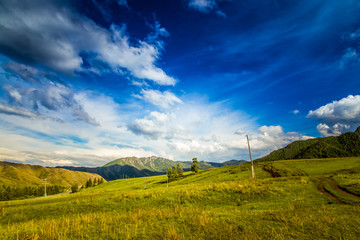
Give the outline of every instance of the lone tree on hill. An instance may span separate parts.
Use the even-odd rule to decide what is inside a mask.
[[[198,171],[200,167],[198,163],[197,158],[193,158],[192,161],[193,161],[191,167],[191,171],[195,173],[195,175]]]
[[[173,172],[171,166],[169,169],[168,167],[167,174],[169,181],[172,181],[173,179]]]

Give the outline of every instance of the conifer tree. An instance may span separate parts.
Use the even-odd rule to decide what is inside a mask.
[[[198,171],[200,167],[198,163],[197,158],[193,158],[192,161],[193,161],[191,167],[191,171],[195,173],[195,175]]]
[[[180,163],[178,163],[177,166],[177,173],[178,177],[182,177],[183,175],[183,168],[182,168]]]
[[[177,172],[177,168],[175,164],[172,168],[173,178],[172,180],[175,180],[178,176]]]
[[[171,166],[169,169],[168,167],[167,174],[169,181],[172,181],[173,177],[173,172]]]

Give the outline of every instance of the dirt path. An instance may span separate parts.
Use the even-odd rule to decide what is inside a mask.
[[[281,177],[281,175],[277,172],[274,171],[272,165],[271,167],[267,166],[264,165],[263,168],[263,170],[269,173],[270,173],[271,177],[275,178],[277,177]]]
[[[351,204],[340,199],[335,195],[325,188],[325,184],[328,183],[329,183],[334,190],[342,194],[355,199],[360,200],[360,196],[359,196],[344,189],[340,187],[336,181],[330,177],[316,177],[316,178],[319,183],[318,187],[317,187],[320,192],[331,199],[335,202],[341,204]]]
[[[325,189],[325,186],[326,178],[322,178],[318,177],[319,178],[315,178],[319,181],[319,185],[317,187],[319,191],[332,200],[337,203],[342,204],[347,204],[347,203],[339,199],[334,195],[332,193]]]
[[[360,200],[360,196],[354,193],[349,192],[349,191],[344,188],[340,187],[335,180],[330,177],[327,177],[328,181],[332,183],[334,188],[339,192],[341,192],[341,193],[350,197],[355,198],[359,200]]]

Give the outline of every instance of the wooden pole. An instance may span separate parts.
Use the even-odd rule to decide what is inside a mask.
[[[251,161],[252,167],[252,178],[254,179],[255,178],[255,174],[254,169],[253,161],[251,153],[250,145],[248,137],[248,135],[246,135],[248,145],[249,153]]]
[[[47,197],[46,188],[46,183],[47,179],[44,179],[44,197],[46,198]]]
[[[168,169],[167,171],[167,188],[168,186],[169,178],[168,173]]]

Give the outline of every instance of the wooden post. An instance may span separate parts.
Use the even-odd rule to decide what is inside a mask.
[[[168,171],[167,169],[167,188],[168,186],[169,180]]]
[[[248,135],[246,135],[248,145],[249,153],[251,161],[252,167],[252,178],[254,179],[255,178],[255,174],[254,169],[253,161],[251,153],[250,145],[248,137]]]
[[[47,179],[44,179],[44,197],[46,198],[47,197],[46,188],[46,183]]]

